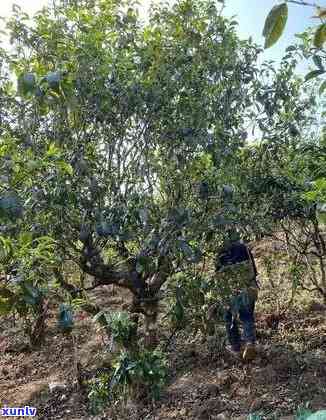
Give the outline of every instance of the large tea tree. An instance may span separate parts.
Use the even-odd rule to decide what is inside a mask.
[[[113,284],[129,289],[134,297],[131,311],[144,314],[149,333],[156,321],[158,293],[171,274],[185,263],[198,262],[203,251],[199,245],[203,234],[214,223],[214,206],[205,214],[208,194],[213,194],[219,213],[229,189],[219,185],[218,172],[245,141],[245,128],[253,114],[257,72],[256,63],[259,49],[249,42],[239,40],[235,32],[235,22],[224,19],[212,1],[179,0],[172,8],[161,6],[152,7],[148,24],[142,24],[133,2],[90,0],[75,2],[62,2],[37,14],[31,21],[17,8],[7,25],[12,46],[10,52],[1,51],[0,157],[1,173],[1,216],[4,224],[2,238],[14,241],[19,232],[29,234],[25,238],[30,249],[34,249],[37,238],[52,238],[55,245],[53,273],[64,288],[76,294],[76,289],[63,275],[63,266],[72,261],[95,279],[90,288]],[[19,259],[8,258],[2,261],[2,270],[8,274],[14,265],[16,270],[22,270]],[[210,191],[205,181],[205,173],[215,171],[215,191]],[[44,261],[41,255],[32,268],[36,269],[38,261]],[[42,280],[51,279],[48,273]]]

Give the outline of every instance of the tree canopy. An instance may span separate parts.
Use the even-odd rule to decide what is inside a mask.
[[[62,274],[65,264],[71,262],[95,278],[91,288],[104,284],[117,284],[130,290],[137,299],[153,299],[172,273],[186,265],[198,263],[205,253],[214,251],[222,239],[225,225],[236,224],[248,236],[268,231],[273,223],[281,218],[306,214],[302,196],[304,189],[295,178],[279,171],[285,164],[284,149],[295,155],[301,130],[308,124],[307,105],[310,99],[302,95],[300,81],[294,74],[296,59],[290,50],[277,73],[269,63],[258,67],[257,58],[262,49],[250,41],[240,40],[236,33],[236,22],[223,17],[213,1],[180,0],[172,8],[161,4],[152,7],[148,23],[141,22],[134,1],[85,0],[80,2],[61,2],[38,13],[31,22],[18,7],[7,25],[13,49],[9,51],[1,50],[0,113],[1,217],[4,223],[2,229],[2,271],[19,277],[21,285],[37,289],[54,276],[66,290],[78,294],[78,288],[66,282]],[[262,140],[259,145],[252,144],[252,129],[259,130]]]

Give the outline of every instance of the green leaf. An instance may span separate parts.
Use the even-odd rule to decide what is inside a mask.
[[[309,191],[304,194],[305,199],[309,201],[315,201],[318,195],[319,194],[315,191]]]
[[[323,66],[321,57],[317,55],[314,55],[313,58],[313,60],[315,64],[318,68],[318,69],[323,70],[324,70],[324,66]]]
[[[269,48],[276,43],[281,36],[285,28],[288,16],[288,7],[286,3],[282,3],[282,4],[274,6],[267,16],[264,27],[263,31],[263,35],[265,38],[265,49]]]
[[[314,183],[314,185],[317,190],[320,190],[325,189],[326,191],[326,178],[321,178],[317,179]]]
[[[38,161],[34,160],[28,160],[26,163],[26,168],[30,171],[34,171],[38,169],[39,169],[40,165],[40,163]]]
[[[326,89],[326,79],[321,85],[319,89],[319,95],[322,95]]]
[[[287,47],[285,51],[288,52],[296,51],[297,49],[297,47],[293,45],[292,45],[288,47]]]
[[[316,30],[313,42],[315,47],[321,49],[323,46],[326,40],[326,23],[322,23]]]
[[[21,284],[21,288],[23,293],[23,300],[28,304],[33,306],[38,304],[39,303],[41,298],[41,294],[40,290],[33,286],[25,283]]]
[[[193,256],[193,250],[188,244],[185,240],[180,240],[179,243],[179,247],[182,252],[185,256],[189,258]]]
[[[60,172],[67,174],[71,176],[73,175],[73,170],[72,166],[68,163],[64,161],[60,161],[56,163],[59,168]]]
[[[4,260],[8,258],[12,252],[13,246],[12,247],[12,242],[7,238],[2,237],[4,236],[0,236],[0,261]]]
[[[19,240],[20,246],[27,246],[31,244],[33,240],[33,235],[29,232],[22,232],[19,236]]]
[[[51,143],[46,153],[46,157],[51,157],[51,158],[55,157],[59,157],[60,155],[60,149],[54,144],[56,143]]]
[[[103,310],[99,312],[92,318],[93,323],[94,322],[98,322],[103,326],[107,326],[110,320],[109,315]]]
[[[51,72],[47,74],[46,79],[50,88],[55,91],[58,91],[60,86],[61,76],[60,72]]]
[[[27,73],[20,75],[18,79],[18,92],[21,94],[25,95],[29,93],[33,92],[36,87],[36,78],[34,74],[32,73]]]
[[[152,261],[150,257],[141,255],[137,257],[136,267],[136,271],[139,273],[142,273],[147,271],[150,270],[151,264]]]
[[[22,217],[23,209],[19,198],[16,194],[12,193],[9,193],[4,196],[0,198],[0,216],[5,215],[10,218],[14,220]]]
[[[305,81],[308,81],[319,76],[320,75],[324,74],[325,72],[325,70],[314,70],[310,72],[305,76]]]

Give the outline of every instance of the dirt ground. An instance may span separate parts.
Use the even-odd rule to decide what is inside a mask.
[[[152,404],[136,403],[130,401],[119,407],[109,407],[100,415],[94,416],[90,415],[86,392],[76,386],[76,357],[83,370],[90,372],[103,364],[106,345],[91,319],[83,313],[79,314],[74,333],[76,344],[74,348],[71,336],[65,336],[57,329],[54,310],[49,318],[45,344],[40,349],[31,351],[25,344],[26,338],[19,331],[19,324],[14,325],[12,320],[2,318],[0,326],[0,406],[36,406],[38,411],[37,419],[99,419],[160,420],[176,419],[181,420],[246,419],[249,413],[261,414],[265,419],[291,419],[298,406],[308,405],[313,411],[326,408],[326,307],[314,299],[310,298],[278,317],[273,311],[273,292],[268,281],[263,280],[261,291],[261,302],[258,306],[256,315],[259,352],[257,359],[248,365],[232,358],[225,351],[218,338],[192,337],[178,334],[168,347],[169,369],[169,382],[159,401]],[[93,297],[112,309],[121,309],[125,303],[127,295],[113,294],[105,285],[101,290],[97,290]]]

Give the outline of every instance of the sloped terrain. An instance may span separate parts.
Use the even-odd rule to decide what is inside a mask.
[[[124,404],[107,408],[103,414],[95,416],[90,415],[86,389],[78,387],[76,379],[78,369],[76,365],[77,360],[83,373],[94,376],[96,369],[110,362],[110,354],[107,350],[108,344],[85,313],[79,313],[74,331],[75,345],[70,335],[64,336],[57,328],[54,307],[48,322],[46,342],[40,349],[32,351],[26,346],[23,335],[18,331],[20,327],[9,320],[2,319],[1,326],[0,395],[1,405],[16,406],[30,405],[38,408],[38,419],[180,419],[208,420],[213,419],[245,419],[249,413],[256,413],[267,419],[290,418],[299,406],[307,405],[314,410],[326,408],[326,327],[325,306],[310,297],[303,299],[287,311],[288,296],[280,291],[283,284],[275,282],[272,286],[263,276],[257,315],[257,324],[259,347],[259,355],[253,363],[246,364],[232,358],[224,349],[223,328],[218,336],[206,338],[200,335],[190,337],[180,332],[168,345],[169,380],[160,400],[152,404],[128,401]],[[112,295],[112,290],[104,286],[101,290],[94,292],[93,298],[113,310],[123,308],[128,297],[125,292]],[[273,297],[276,293],[281,312],[275,311],[275,298],[273,307]],[[267,253],[267,246],[256,254],[259,263],[262,253]],[[162,337],[169,336],[163,332]]]

